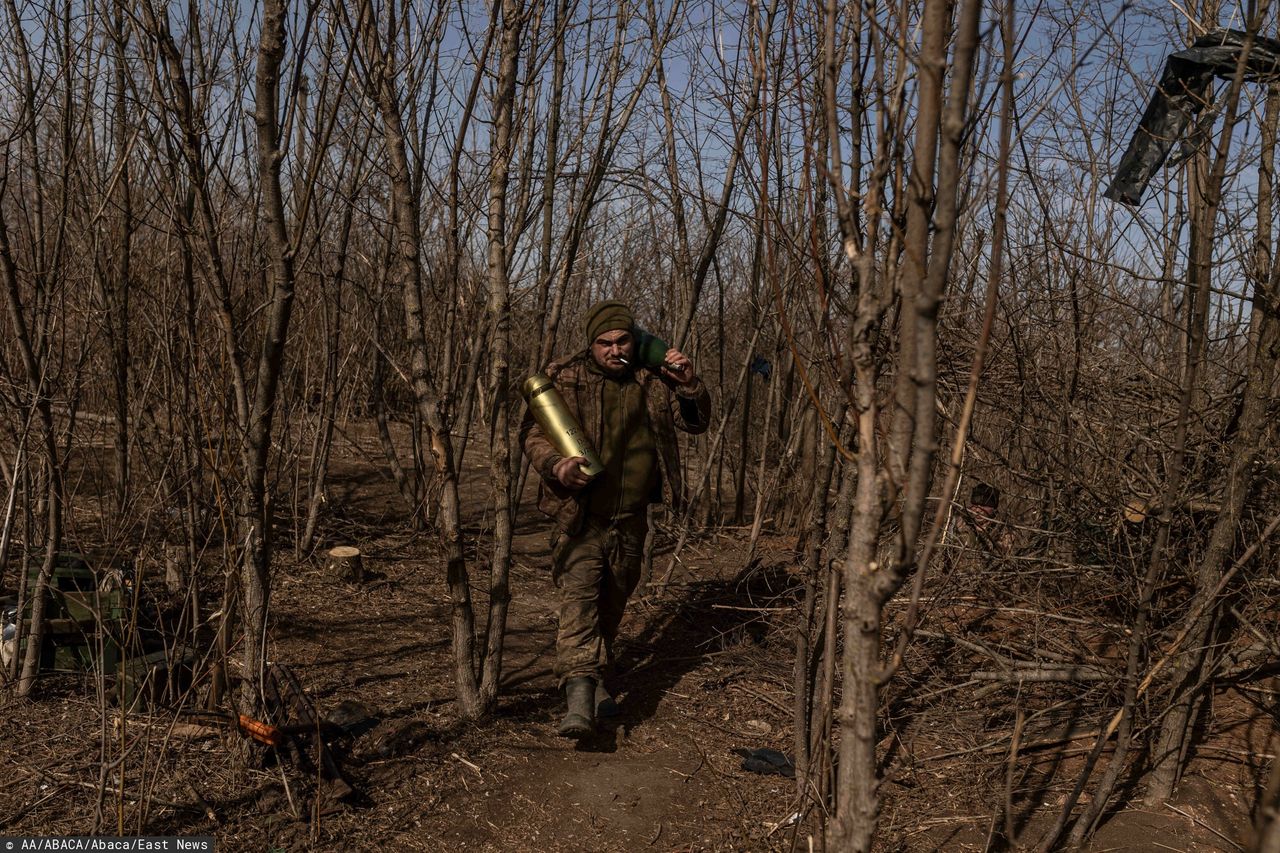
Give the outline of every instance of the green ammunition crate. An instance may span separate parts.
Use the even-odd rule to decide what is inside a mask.
[[[41,648],[40,671],[67,672],[99,671],[109,675],[118,670],[121,654],[117,640],[125,611],[125,592],[119,589],[103,592],[98,590],[98,579],[83,554],[64,551],[58,555],[50,578],[45,601],[46,629]],[[28,566],[28,591],[34,592],[45,555],[31,553]],[[29,635],[32,600],[30,596],[24,611],[24,638]],[[21,660],[26,651],[25,638],[18,652]],[[101,633],[101,658],[98,653]]]
[[[92,589],[95,583],[94,573],[84,554],[76,552],[59,552],[56,556],[50,586],[62,590],[77,590]],[[44,552],[33,551],[28,553],[28,583],[34,585],[45,558]]]
[[[124,618],[127,592],[118,588],[105,591],[99,591],[99,579],[83,554],[68,552],[59,554],[49,581],[46,603],[47,618],[67,618],[82,622],[98,618],[99,612],[106,620],[120,620]],[[28,590],[35,589],[44,555],[32,554],[28,572]]]
[[[119,645],[109,631],[102,635],[101,642],[101,658],[99,658],[99,638],[96,624],[91,620],[84,622],[63,618],[47,620],[45,635],[41,645],[40,670],[50,672],[90,672],[97,671],[109,676],[116,672],[121,657]],[[27,643],[25,633],[19,648],[19,660],[23,659]],[[29,620],[24,626],[24,632],[30,632]]]
[[[124,618],[123,592],[117,589],[108,592],[86,591],[55,591],[53,597],[55,603],[60,604],[60,611],[68,618],[79,622],[94,621],[98,614],[106,621],[121,622]]]

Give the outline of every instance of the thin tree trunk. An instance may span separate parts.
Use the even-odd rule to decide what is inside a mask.
[[[131,143],[125,88],[127,34],[124,27],[125,13],[121,0],[115,3],[112,38],[115,54],[114,142],[118,164],[114,178],[115,195],[114,204],[117,211],[114,282],[104,282],[107,294],[107,327],[112,351],[115,386],[115,424],[116,510],[123,516],[129,501],[129,453],[130,369],[131,355],[129,338],[131,246],[133,229],[132,198],[129,166]]]
[[[965,0],[956,31],[950,94],[944,107],[941,97],[951,10],[948,0],[925,0],[917,124],[916,170],[912,175],[913,211],[927,199],[929,206],[908,216],[907,256],[913,261],[898,279],[901,300],[897,411],[885,460],[878,444],[876,392],[880,359],[871,337],[882,313],[867,276],[860,270],[858,306],[851,333],[859,430],[858,475],[851,543],[845,569],[843,684],[838,719],[841,730],[835,812],[826,836],[830,849],[870,851],[875,838],[880,803],[876,738],[879,690],[884,674],[880,665],[883,606],[901,587],[912,567],[936,443],[933,424],[936,389],[937,310],[949,275],[960,189],[959,162],[978,40],[982,0]],[[890,479],[907,487],[901,501],[897,554],[884,566],[878,553],[880,524],[888,502],[881,489],[880,465],[887,462]],[[832,168],[842,233],[850,260],[858,260],[852,220],[838,169]],[[827,120],[835,135],[839,129],[832,85],[834,69],[828,67]],[[824,52],[833,57],[836,5],[828,2]],[[912,218],[932,209],[932,246],[923,223],[911,229]],[[874,196],[864,193],[864,205],[878,203]],[[933,180],[935,149],[937,153],[937,184]],[[832,161],[838,160],[838,146],[832,145]]]
[[[336,264],[332,277],[334,282],[334,303],[332,320],[327,326],[327,345],[324,390],[322,395],[318,441],[312,467],[312,485],[303,532],[299,542],[299,551],[306,552],[310,550],[315,539],[325,492],[329,461],[342,384],[340,372],[340,344],[344,313],[342,295],[347,273],[347,257],[355,211],[354,194],[361,181],[362,170],[358,168],[352,171],[351,182],[348,186],[339,237],[334,253]]]
[[[493,411],[491,451],[491,481],[494,503],[494,541],[490,575],[489,602],[479,701],[485,714],[494,706],[500,677],[508,607],[512,536],[511,490],[512,470],[509,388],[511,315],[507,262],[507,209],[508,181],[514,142],[512,124],[523,23],[521,4],[514,0],[502,0],[502,32],[497,87],[493,108],[495,123],[490,168],[488,234],[489,312],[492,329],[489,353]]]
[[[267,325],[258,364],[252,407],[248,421],[244,461],[245,493],[240,512],[240,537],[245,550],[242,560],[242,599],[245,628],[244,665],[255,691],[260,690],[266,662],[266,631],[270,597],[270,567],[273,542],[274,503],[268,498],[266,481],[274,417],[294,297],[294,247],[287,230],[280,174],[283,156],[279,114],[280,73],[286,42],[285,23],[287,11],[284,0],[266,0],[263,7],[261,38],[256,75],[254,116],[271,297]]]
[[[549,289],[551,283],[554,251],[553,234],[556,180],[559,174],[559,144],[567,62],[565,44],[565,31],[575,0],[558,0],[555,5],[554,32],[554,51],[552,63],[552,78],[543,158],[544,162],[541,208],[541,232],[539,244],[538,299],[535,329],[546,330]],[[530,372],[535,371],[543,365],[537,363],[538,351],[531,351]]]
[[[1179,657],[1170,675],[1176,696],[1162,723],[1160,735],[1156,743],[1146,797],[1147,805],[1157,805],[1171,796],[1183,769],[1196,691],[1191,688],[1200,682],[1197,674],[1206,661],[1205,644],[1218,614],[1217,608],[1198,607],[1219,581],[1251,477],[1251,467],[1266,410],[1265,392],[1259,400],[1259,385],[1274,370],[1274,361],[1258,364],[1256,351],[1246,388],[1246,411],[1226,478],[1224,499],[1207,548],[1196,569],[1196,593],[1190,604],[1200,615],[1195,618],[1187,652]],[[1247,58],[1254,36],[1270,5],[1264,0],[1248,25],[1244,45],[1226,98],[1225,121],[1211,168],[1202,171],[1199,180],[1192,180],[1191,246],[1188,261],[1188,301],[1190,305],[1187,361],[1179,428],[1192,409],[1206,345],[1216,223]],[[1172,477],[1181,477],[1182,454],[1177,452]],[[1161,517],[1162,527],[1172,508],[1166,505]],[[1176,447],[1185,445],[1186,437],[1175,438]]]
[[[52,576],[62,538],[63,488],[63,472],[48,393],[45,389],[45,369],[33,343],[20,293],[18,270],[13,258],[5,216],[0,215],[0,270],[14,341],[20,349],[30,407],[38,420],[44,455],[44,479],[45,553],[35,586],[26,590],[31,613],[26,640],[26,651],[18,681],[17,694],[22,697],[30,696],[39,668],[40,652],[46,630],[45,607],[48,585]],[[30,549],[32,529],[25,529],[24,549]],[[0,199],[9,182],[6,177],[0,181]],[[32,496],[29,489],[24,496],[29,502]]]
[[[484,714],[474,664],[474,615],[463,543],[457,473],[449,428],[442,407],[441,395],[432,380],[421,290],[421,237],[419,200],[413,188],[394,65],[383,52],[378,25],[367,0],[360,5],[356,34],[377,77],[370,82],[377,101],[388,157],[395,229],[394,277],[402,291],[407,339],[410,347],[410,381],[417,409],[430,433],[430,445],[440,486],[439,526],[446,559],[446,578],[451,600],[455,688],[462,717],[473,720]]]

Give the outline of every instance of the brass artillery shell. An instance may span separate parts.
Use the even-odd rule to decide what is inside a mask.
[[[604,470],[602,462],[586,437],[581,426],[573,416],[550,378],[542,373],[535,373],[523,383],[521,390],[529,406],[530,412],[552,444],[561,455],[567,457],[581,456],[588,461],[578,466],[588,477],[594,477]]]

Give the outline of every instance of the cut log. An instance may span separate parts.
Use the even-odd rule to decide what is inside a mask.
[[[358,548],[350,546],[337,546],[328,551],[327,571],[336,579],[357,584],[362,582],[364,578],[362,555]]]
[[[130,714],[127,722],[117,711],[112,717],[112,727],[117,736],[123,728],[127,728],[132,734],[143,730],[152,732],[158,740],[168,737],[189,740],[196,740],[217,737],[221,729],[225,729],[227,725],[209,721],[178,722]]]
[[[969,677],[973,680],[1011,682],[1095,681],[1104,681],[1117,679],[1121,676],[1117,673],[1090,666],[1085,665],[1064,667],[1020,667],[1010,671],[979,671],[971,672]]]

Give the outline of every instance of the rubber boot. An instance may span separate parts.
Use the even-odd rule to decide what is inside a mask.
[[[619,716],[621,711],[616,701],[602,681],[596,684],[594,696],[595,706],[595,714],[597,719],[608,718]]]
[[[568,710],[559,727],[558,732],[561,736],[578,739],[591,735],[594,731],[595,681],[588,676],[568,679],[565,688]]]

